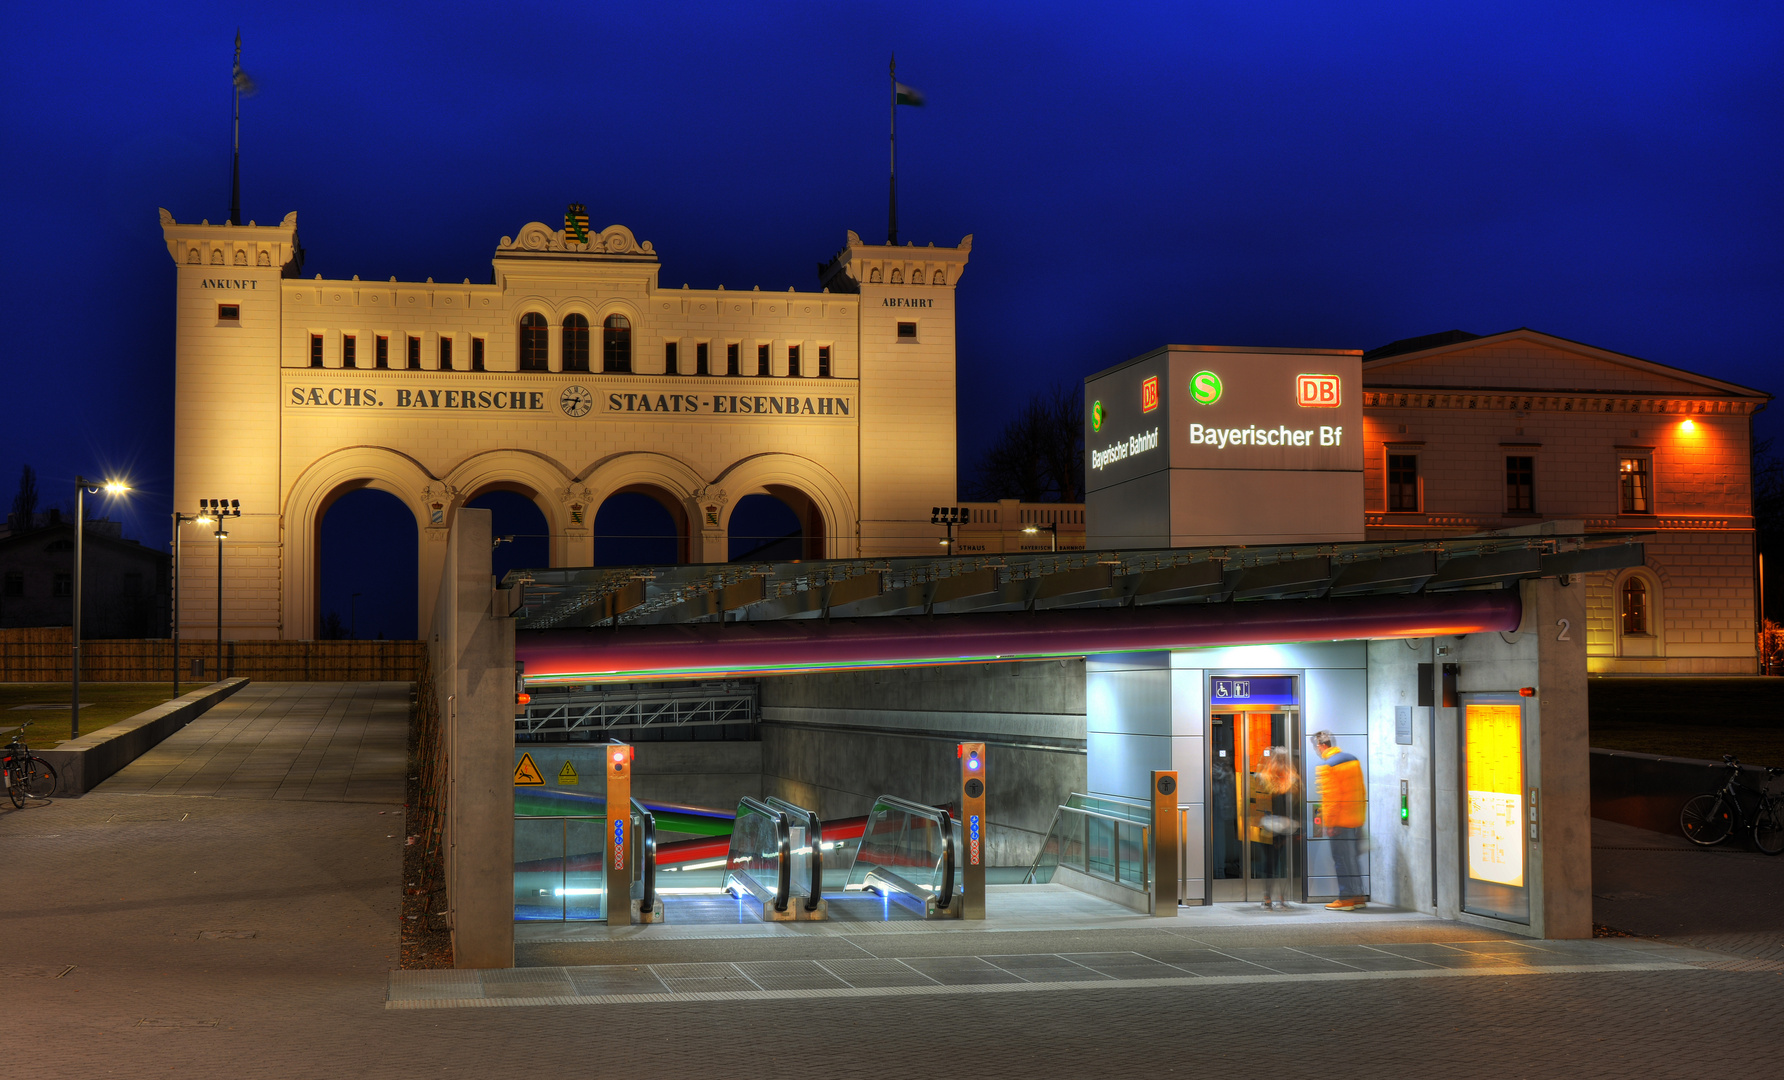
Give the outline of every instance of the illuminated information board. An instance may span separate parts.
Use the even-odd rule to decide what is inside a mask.
[[[1464,706],[1466,851],[1467,894],[1465,907],[1508,918],[1528,918],[1528,899],[1524,890],[1526,865],[1523,824],[1522,706],[1517,703],[1470,702]]]

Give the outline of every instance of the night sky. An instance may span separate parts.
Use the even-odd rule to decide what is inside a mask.
[[[258,94],[243,106],[243,215],[267,224],[296,209],[310,276],[488,281],[494,243],[534,219],[559,224],[567,201],[586,202],[594,226],[623,223],[662,253],[665,286],[808,289],[849,230],[883,241],[886,217],[888,53],[928,105],[900,110],[900,239],[948,244],[974,233],[973,258],[959,285],[959,426],[963,470],[1033,389],[1081,376],[1167,342],[1361,348],[1453,327],[1484,334],[1522,325],[1777,392],[1784,253],[1779,177],[1784,174],[1784,10],[1775,4],[979,5],[946,4],[354,5],[21,5],[9,8],[0,44],[6,238],[0,292],[6,311],[7,422],[0,429],[0,501],[9,502],[21,464],[35,466],[49,506],[71,496],[74,474],[127,473],[139,491],[115,512],[131,537],[165,545],[171,504],[173,268],[159,235],[158,205],[182,221],[228,217],[231,47],[238,24]],[[411,633],[412,579],[396,596],[383,569],[340,562],[324,588],[361,635]],[[342,501],[324,528],[350,533],[343,506],[378,528],[376,500]],[[496,531],[525,532],[525,513],[501,509]]]

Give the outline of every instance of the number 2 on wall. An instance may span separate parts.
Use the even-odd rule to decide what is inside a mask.
[[[1557,620],[1557,624],[1560,628],[1556,641],[1570,641],[1570,620],[1564,618]]]

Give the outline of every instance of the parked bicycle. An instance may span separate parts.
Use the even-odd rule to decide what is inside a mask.
[[[1681,827],[1686,837],[1698,845],[1709,846],[1721,843],[1737,829],[1749,830],[1755,847],[1770,856],[1784,852],[1784,800],[1766,788],[1754,788],[1739,782],[1742,765],[1733,755],[1724,755],[1723,760],[1728,771],[1719,790],[1694,797],[1687,802],[1681,812]],[[1767,785],[1784,773],[1784,768],[1766,767]],[[1751,797],[1742,799],[1743,791]],[[1750,816],[1747,810],[1749,805],[1753,808]]]
[[[48,800],[56,790],[58,778],[53,766],[30,750],[22,740],[23,731],[30,726],[30,721],[17,728],[11,740],[4,748],[4,757],[0,759],[0,772],[8,795],[16,808],[23,808],[27,800]]]

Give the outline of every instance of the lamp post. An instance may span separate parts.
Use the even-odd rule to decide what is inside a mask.
[[[240,517],[239,500],[221,499],[200,499],[200,518],[213,518],[216,528],[215,536],[217,543],[216,647],[216,677],[220,680],[223,676],[223,541],[229,536],[224,526],[228,517]]]
[[[1047,523],[1040,525],[1030,525],[1021,530],[1026,534],[1037,534],[1044,529],[1051,533],[1051,551],[1057,552],[1058,523]]]
[[[72,600],[73,604],[72,621],[71,732],[71,739],[79,738],[81,661],[82,568],[84,549],[84,497],[90,487],[95,495],[102,490],[109,496],[118,496],[130,491],[128,485],[116,480],[101,482],[90,481],[82,477],[76,477],[77,501],[76,506]]]
[[[211,519],[202,515],[187,515],[175,510],[172,515],[173,551],[174,561],[173,572],[171,635],[172,639],[173,661],[172,683],[174,696],[179,697],[180,641],[179,637],[180,621],[179,592],[181,557],[181,537],[180,526],[186,524],[208,524]]]

